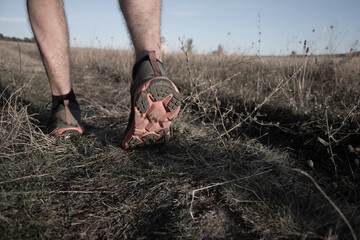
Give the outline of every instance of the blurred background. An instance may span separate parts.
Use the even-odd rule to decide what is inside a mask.
[[[337,0],[299,1],[277,0],[272,1],[262,0],[249,1],[227,0],[223,1],[209,0],[199,0],[195,1],[187,0],[179,1],[163,0],[162,25],[162,34],[166,39],[168,51],[180,51],[180,38],[185,41],[192,39],[193,51],[199,54],[206,54],[218,50],[220,46],[227,54],[236,54],[287,55],[293,52],[302,53],[303,43],[306,39],[314,54],[339,53],[348,52],[355,45],[360,37],[360,17],[358,13],[360,9],[360,1],[356,0],[335,1]],[[129,49],[131,46],[123,18],[119,9],[117,0],[102,0],[72,1],[64,0],[65,4],[72,46]],[[0,33],[7,37],[28,38],[33,38],[27,17],[25,0],[0,0]]]

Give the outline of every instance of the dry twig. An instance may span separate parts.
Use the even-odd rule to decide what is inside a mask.
[[[209,189],[215,187],[223,185],[234,182],[246,179],[257,176],[262,175],[266,173],[268,173],[272,171],[270,170],[267,171],[258,173],[253,175],[240,178],[232,180],[219,183],[217,183],[204,187],[193,190],[191,194],[192,196],[192,198],[190,204],[190,214],[193,219],[194,219],[193,211],[192,211],[194,199],[195,197],[195,193],[200,191]]]
[[[245,122],[253,116],[269,99],[291,80],[296,77],[299,72],[301,72],[302,69],[304,65],[303,65],[295,72],[294,72],[292,76],[286,80],[282,80],[270,94],[266,97],[265,98],[262,103],[258,104],[253,111],[249,114],[247,116],[244,120],[237,124],[227,131],[219,136],[221,138],[225,135],[227,135],[234,130],[239,127]]]
[[[338,213],[344,221],[348,227],[351,233],[354,240],[357,240],[357,237],[350,223],[346,217],[336,205],[330,198],[322,189],[315,180],[312,176],[305,172],[299,169],[292,169],[304,175],[309,178],[321,193],[326,199],[334,208]]]

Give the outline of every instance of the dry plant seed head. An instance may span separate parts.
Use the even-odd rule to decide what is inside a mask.
[[[359,166],[360,162],[360,160],[359,159],[355,159],[354,162],[356,166]]]
[[[261,41],[261,28],[260,30],[261,16],[259,12],[258,17],[258,48],[257,53],[259,58],[260,57]]]
[[[311,160],[307,160],[309,161],[307,162],[309,167],[312,168],[314,168],[314,162],[310,159]]]
[[[307,40],[304,40],[303,49],[303,53],[306,54],[306,48]]]

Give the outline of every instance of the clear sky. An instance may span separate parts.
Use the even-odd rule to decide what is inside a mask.
[[[196,53],[206,53],[216,50],[220,43],[228,53],[251,54],[256,54],[259,48],[262,55],[279,54],[289,54],[293,49],[301,54],[304,39],[311,43],[311,53],[347,52],[360,37],[360,0],[219,0],[163,0],[162,25],[162,35],[166,37],[169,50],[179,51],[180,47],[179,37],[184,39],[193,38]],[[130,48],[131,44],[116,0],[64,0],[70,34],[71,46],[109,47],[116,48]],[[27,18],[25,0],[0,0],[0,33],[6,36],[25,37],[33,37]],[[259,47],[259,27],[261,34]],[[360,50],[359,45],[356,50]]]

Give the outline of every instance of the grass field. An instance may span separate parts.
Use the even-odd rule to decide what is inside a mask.
[[[0,42],[0,239],[231,239],[360,239],[360,58],[357,54],[317,56],[307,55],[283,57],[228,56],[171,54],[165,57],[166,72],[178,86],[183,95],[182,109],[171,130],[171,141],[165,145],[124,151],[120,146],[129,113],[131,74],[133,55],[129,51],[82,48],[71,48],[71,75],[74,90],[81,105],[86,134],[82,136],[66,136],[55,138],[46,134],[46,125],[50,112],[50,90],[36,45],[31,43]]]

